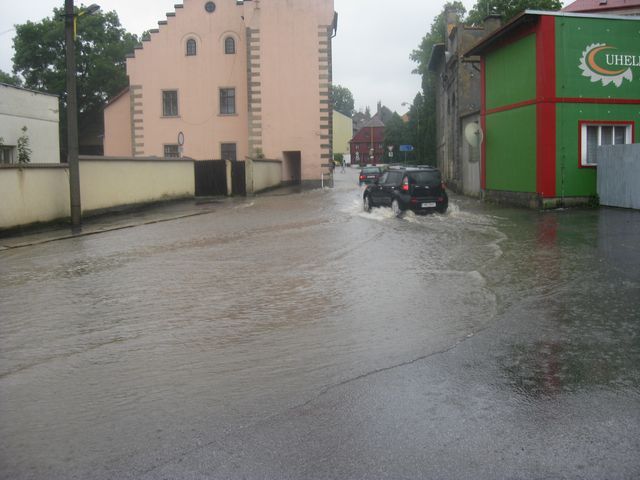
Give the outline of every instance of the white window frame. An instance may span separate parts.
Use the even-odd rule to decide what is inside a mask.
[[[11,145],[2,145],[0,148],[0,164],[10,165],[16,162],[15,157],[16,147]]]
[[[164,144],[163,147],[163,152],[164,158],[180,158],[180,146],[177,144]],[[175,149],[175,154],[173,154],[167,155],[167,149]]]
[[[597,167],[597,163],[588,163],[588,139],[587,135],[588,127],[598,127],[598,134],[597,147],[602,146],[602,127],[613,127],[614,129],[612,140],[612,145],[623,144],[628,144],[633,143],[633,122],[626,122],[584,121],[580,123],[580,167]],[[624,143],[616,143],[615,128],[625,128],[625,138]]]
[[[166,89],[162,91],[162,118],[174,118],[179,116],[179,97],[177,89]],[[169,113],[168,115],[165,109],[165,94],[169,93],[175,93],[175,114]]]
[[[219,90],[219,114],[222,116],[230,116],[237,115],[237,104],[236,99],[237,99],[235,87],[220,87]],[[223,111],[223,106],[226,106],[225,110],[228,110],[231,105],[229,101],[232,97],[233,101],[233,111],[227,111]],[[226,102],[223,102],[223,92],[232,92],[232,95],[225,95]]]
[[[196,56],[197,54],[198,45],[196,39],[191,37],[187,39],[185,46],[185,52],[186,56]]]

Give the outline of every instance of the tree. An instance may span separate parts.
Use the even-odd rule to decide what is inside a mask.
[[[17,140],[18,163],[30,163],[30,160],[32,151],[30,147],[30,143],[29,138],[27,134],[27,127],[23,126],[21,130],[23,133]]]
[[[0,83],[2,83],[16,86],[20,86],[22,85],[22,81],[18,76],[14,75],[12,75],[1,70],[0,71]]]
[[[491,14],[496,14],[501,15],[504,22],[508,21],[526,9],[545,10],[558,10],[562,8],[562,2],[557,0],[479,0],[470,11],[465,23],[476,25],[481,24],[486,17]]]
[[[415,122],[415,130],[417,137],[413,144],[416,148],[416,156],[418,162],[432,165],[436,165],[436,108],[435,101],[436,95],[435,90],[436,80],[433,75],[428,69],[428,62],[434,45],[438,43],[444,43],[446,39],[446,32],[445,19],[448,11],[456,13],[460,18],[464,17],[466,10],[463,4],[457,0],[446,4],[441,12],[433,21],[429,32],[423,38],[418,48],[411,53],[410,58],[417,63],[417,67],[413,72],[422,76],[422,95],[418,94],[415,99],[410,111],[411,122]]]
[[[348,88],[338,85],[334,85],[331,90],[331,100],[333,107],[333,109],[349,117],[352,117],[354,110],[354,100],[353,96],[351,92]]]
[[[125,58],[127,53],[132,52],[138,41],[137,37],[125,31],[121,26],[116,12],[98,13],[92,15],[88,15],[78,18],[76,56],[77,72],[78,122],[80,127],[87,124],[102,123],[102,110],[108,99],[114,96],[128,85],[125,68]],[[61,113],[60,123],[61,129],[61,144],[66,151],[66,78],[64,20],[64,9],[53,9],[53,17],[44,19],[38,23],[29,22],[16,26],[16,35],[13,40],[15,52],[13,59],[13,73],[21,75],[24,79],[24,87],[58,95],[60,99]]]
[[[385,138],[384,143],[386,152],[388,152],[388,147],[393,146],[394,155],[397,155],[399,150],[398,146],[407,143],[407,129],[405,124],[400,115],[394,112],[389,120],[385,124],[384,134]],[[396,161],[398,160],[394,157],[392,161]]]

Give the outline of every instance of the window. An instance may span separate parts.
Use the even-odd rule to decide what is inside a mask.
[[[402,172],[394,171],[390,171],[387,178],[384,184],[387,185],[400,185],[400,184],[402,180]]]
[[[15,147],[9,146],[0,146],[0,164],[10,164],[14,163],[14,151]]]
[[[188,39],[186,45],[186,55],[189,56],[195,56],[197,52],[197,45],[195,40],[193,39]]]
[[[227,37],[225,40],[225,54],[235,54],[236,52],[235,45],[235,41],[233,37]]]
[[[235,88],[221,88],[220,91],[220,114],[225,115],[230,115],[236,113],[235,99]]]
[[[597,166],[597,147],[604,145],[615,145],[632,143],[632,123],[605,123],[601,124],[585,122],[581,123],[580,134],[581,147],[580,166]]]
[[[163,117],[173,117],[178,116],[178,96],[176,90],[162,91],[163,101]]]
[[[226,160],[237,161],[237,152],[235,143],[222,143],[221,146],[221,159]]]
[[[179,149],[179,145],[175,144],[166,144],[168,145],[164,145],[164,157],[169,158],[179,158],[180,156]]]

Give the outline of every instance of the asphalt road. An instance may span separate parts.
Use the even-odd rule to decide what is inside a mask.
[[[640,212],[609,209],[541,212],[495,207],[453,195],[448,214],[396,219],[387,208],[363,213],[355,171],[336,172],[336,188],[155,209],[129,217],[105,218],[77,236],[58,231],[19,239],[5,239],[0,254],[0,479],[587,479],[634,479],[640,477],[640,274]]]

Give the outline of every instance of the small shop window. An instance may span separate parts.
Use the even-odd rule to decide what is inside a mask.
[[[585,123],[581,124],[580,134],[581,136],[581,151],[580,166],[593,167],[597,166],[597,147],[605,145],[613,145],[628,144],[632,143],[632,123]]]
[[[164,157],[167,158],[178,158],[180,157],[179,150],[179,145],[175,144],[165,144],[164,147]]]

